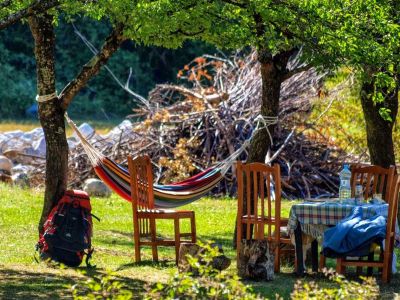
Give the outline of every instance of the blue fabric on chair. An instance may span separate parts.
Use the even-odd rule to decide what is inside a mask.
[[[350,256],[365,256],[369,254],[372,243],[381,243],[385,237],[386,231],[386,218],[382,216],[378,215],[369,218],[363,219],[362,207],[355,207],[350,215],[344,219],[335,226],[325,231],[324,234],[323,248],[322,253],[327,257],[333,257],[331,258]]]

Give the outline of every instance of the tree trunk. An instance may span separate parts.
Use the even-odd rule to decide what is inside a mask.
[[[290,57],[297,52],[297,49],[293,49],[288,51],[283,51],[274,56],[266,50],[260,49],[262,50],[258,50],[258,60],[260,64],[260,70],[262,81],[262,91],[260,112],[263,117],[278,117],[279,111],[279,103],[281,86],[286,77],[289,72],[287,66]],[[273,138],[277,124],[268,126],[268,128],[263,128],[257,131],[252,138],[249,148],[247,163],[256,162],[265,162],[265,158],[268,151],[272,146],[270,136]],[[235,225],[233,244],[234,248],[236,248],[237,229]],[[247,197],[244,196],[243,208],[247,207]],[[251,237],[244,236],[245,239],[251,239]],[[246,229],[242,231],[246,234]],[[252,234],[252,227],[251,229],[251,236]]]
[[[54,55],[55,45],[55,38],[52,15],[45,13],[43,14],[35,14],[29,18],[29,24],[35,43],[35,55],[37,67],[37,86],[38,94],[42,96],[54,94],[54,98],[48,101],[39,103],[39,118],[43,129],[46,142],[46,164],[45,193],[43,209],[39,223],[39,233],[43,233],[43,225],[50,211],[58,202],[66,190],[67,178],[68,152],[68,146],[66,138],[64,118],[64,111],[61,107],[61,103],[55,94],[55,59]]]
[[[374,103],[372,97],[374,90],[374,82],[372,81],[362,83],[361,94],[361,100],[364,117],[366,124],[366,128],[367,142],[370,156],[371,164],[378,165],[387,168],[391,165],[395,165],[395,158],[392,132],[398,110],[398,87],[393,91],[388,93],[384,90],[385,99],[383,103]],[[379,109],[383,107],[390,109],[390,116],[393,121],[387,121],[383,119],[379,113]]]

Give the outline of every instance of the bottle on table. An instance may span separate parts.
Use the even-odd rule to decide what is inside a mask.
[[[339,194],[339,198],[341,201],[345,199],[347,199],[351,197],[351,186],[350,184],[351,172],[348,164],[345,164],[343,167],[342,171],[339,173],[340,181]]]

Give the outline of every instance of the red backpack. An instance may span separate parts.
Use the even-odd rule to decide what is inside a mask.
[[[37,250],[39,251],[41,259],[50,259],[64,264],[70,266],[75,267],[80,265],[85,254],[86,256],[86,264],[90,267],[89,263],[93,250],[91,243],[92,231],[93,224],[92,219],[90,199],[87,193],[83,191],[73,190],[68,190],[55,207],[51,211],[44,225],[44,232],[41,236],[37,244]]]

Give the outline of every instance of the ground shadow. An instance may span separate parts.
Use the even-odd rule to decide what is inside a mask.
[[[85,280],[84,278],[67,274],[63,275],[62,272],[53,273],[51,272],[42,272],[38,273],[17,269],[10,269],[4,268],[0,270],[0,299],[59,299],[72,298],[72,295],[69,286]],[[132,292],[135,298],[139,299],[143,292],[146,283],[143,281],[121,276],[115,276],[116,279],[124,284],[128,290]],[[100,276],[106,273],[103,270],[94,268],[90,269],[84,268],[78,268],[75,270],[87,270],[87,277]]]

